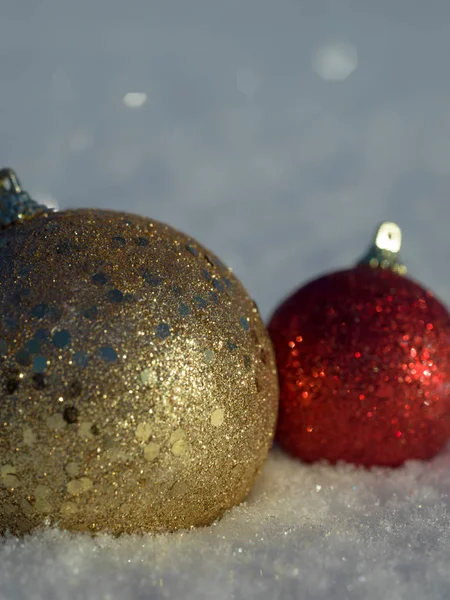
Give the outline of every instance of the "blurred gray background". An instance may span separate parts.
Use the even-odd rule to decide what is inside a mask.
[[[1,0],[0,11],[1,94],[0,107],[1,163],[17,169],[28,191],[41,200],[64,207],[92,206],[132,211],[166,221],[210,247],[234,268],[267,317],[278,301],[294,287],[318,273],[350,264],[364,251],[378,222],[386,219],[399,221],[404,233],[403,257],[414,277],[432,287],[445,301],[450,302],[448,222],[450,218],[450,5],[448,0],[91,0]]]

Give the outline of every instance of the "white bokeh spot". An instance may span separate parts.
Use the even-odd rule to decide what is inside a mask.
[[[313,67],[320,77],[327,81],[342,81],[348,78],[356,69],[358,65],[358,59],[356,47],[350,44],[344,43],[335,43],[326,45],[317,50],[313,57]]]
[[[129,108],[141,108],[147,101],[148,97],[146,93],[140,92],[128,92],[122,99],[125,106]]]

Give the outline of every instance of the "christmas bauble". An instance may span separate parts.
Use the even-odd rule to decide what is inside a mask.
[[[277,411],[278,389],[272,346],[256,307],[236,277],[215,256],[191,238],[159,222],[129,214],[97,210],[70,210],[54,213],[31,202],[10,184],[3,192],[3,210],[0,214],[0,373],[0,530],[21,533],[47,522],[72,530],[108,531],[112,533],[169,530],[207,524],[247,496],[272,442]],[[11,181],[11,172],[3,172],[3,181]]]
[[[278,443],[290,453],[308,462],[323,459],[333,462],[342,460],[367,466],[378,465],[398,466],[408,459],[425,459],[434,456],[450,439],[450,318],[447,309],[427,290],[402,274],[405,270],[396,259],[400,233],[395,224],[385,223],[379,230],[375,247],[357,267],[321,277],[300,288],[277,309],[270,322],[269,330],[275,346],[279,374],[281,399],[277,435]]]

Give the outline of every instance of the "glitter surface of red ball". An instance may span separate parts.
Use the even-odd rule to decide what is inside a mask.
[[[428,459],[439,453],[450,437],[450,317],[446,308],[428,291],[410,279],[384,269],[359,266],[352,269],[338,272],[316,279],[298,290],[277,309],[270,322],[269,329],[276,351],[281,393],[277,438],[279,444],[290,453],[308,462],[324,459],[333,463],[341,460],[367,466],[379,465],[397,466],[410,459]]]

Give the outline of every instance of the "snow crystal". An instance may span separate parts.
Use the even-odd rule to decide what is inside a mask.
[[[114,537],[106,535],[70,534],[53,529],[40,531],[23,539],[8,537],[0,543],[0,598],[41,600],[95,598],[114,600],[149,598],[226,599],[278,598],[323,599],[400,599],[447,598],[450,587],[450,521],[448,508],[450,487],[450,452],[428,463],[413,462],[398,470],[377,469],[369,471],[350,466],[304,465],[274,449],[249,500],[231,511],[220,521],[209,527],[170,534]]]

